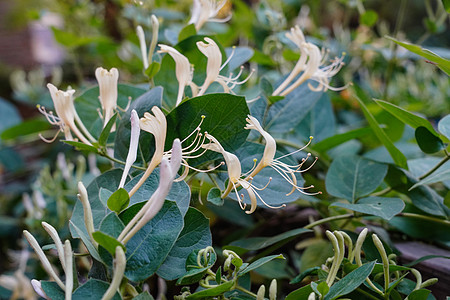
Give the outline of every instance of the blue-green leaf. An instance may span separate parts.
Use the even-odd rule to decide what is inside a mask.
[[[390,220],[390,219],[399,213],[401,213],[405,206],[404,202],[400,198],[377,197],[368,197],[360,199],[356,204],[350,204],[346,203],[336,202],[330,205],[330,207],[341,207],[349,209],[355,211],[363,213],[380,217],[386,220]]]

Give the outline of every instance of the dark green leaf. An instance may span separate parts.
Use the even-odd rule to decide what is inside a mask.
[[[425,300],[427,299],[429,294],[430,294],[430,290],[422,289],[418,289],[420,290],[415,290],[410,294],[408,296],[408,300]]]
[[[209,221],[201,212],[194,208],[189,208],[189,209],[184,218],[184,227],[162,265],[158,268],[157,275],[167,280],[173,280],[178,278],[187,272],[185,268],[187,258],[193,250],[206,248],[207,246],[211,246],[212,242],[211,234],[209,226]]]
[[[334,160],[330,167],[326,176],[326,184],[327,192],[334,196],[346,199],[354,203],[359,198],[369,194],[375,190],[382,182],[387,172],[387,166],[363,158],[358,156],[341,156]]]
[[[316,271],[320,269],[320,267],[312,267],[307,269],[292,279],[289,283],[292,284],[300,283],[303,279],[312,274],[317,273]]]
[[[133,300],[154,300],[153,296],[148,293],[150,292],[146,291],[142,293],[132,299]]]
[[[313,290],[310,285],[306,285],[308,286],[305,286],[288,294],[285,300],[307,300],[309,295],[313,292]]]
[[[404,154],[397,149],[389,138],[384,131],[383,131],[378,123],[362,101],[357,97],[355,97],[359,104],[368,122],[374,133],[380,141],[386,148],[391,156],[395,164],[407,170],[406,156],[405,158]]]
[[[111,132],[111,129],[114,125],[118,115],[116,112],[111,118],[103,129],[98,140],[99,145],[103,147],[106,146],[107,141],[109,136]]]
[[[450,260],[450,256],[436,255],[428,255],[423,257],[422,257],[412,262],[405,264],[405,266],[411,267],[415,265],[420,263],[421,262],[429,259],[438,258],[445,258]]]
[[[159,62],[153,61],[145,71],[145,75],[150,79],[152,79],[159,71],[161,66]]]
[[[443,181],[450,180],[450,169],[447,169],[441,170],[442,168],[437,172],[435,172],[431,175],[413,185],[410,189],[411,190],[419,186],[424,185],[430,184]]]
[[[242,276],[247,273],[258,268],[268,262],[274,259],[285,259],[283,255],[279,254],[281,255],[273,255],[261,258],[257,260],[245,267],[239,270],[238,275],[239,277]]]
[[[40,119],[32,119],[26,120],[18,124],[11,127],[8,126],[7,129],[3,130],[0,135],[1,139],[5,140],[9,140],[14,139],[31,134],[33,134],[47,130],[52,127],[48,122],[44,120],[39,118]]]
[[[98,151],[96,147],[82,143],[83,142],[70,141],[64,140],[63,142],[70,145],[75,147],[78,150],[82,150],[95,153],[98,153]]]
[[[229,245],[249,250],[259,250],[275,244],[281,241],[286,240],[290,240],[305,232],[312,232],[308,229],[301,228],[297,229],[294,229],[272,237],[255,237],[244,239],[234,241]]]
[[[332,285],[328,293],[324,298],[324,300],[330,300],[335,299],[343,295],[345,295],[351,292],[361,285],[369,275],[370,275],[375,264],[375,261],[365,264],[348,274],[338,282]]]
[[[212,203],[217,206],[222,206],[224,203],[224,199],[221,198],[221,190],[215,187],[210,189],[207,195],[207,201]]]
[[[215,279],[217,284],[220,284],[221,282],[222,274],[221,267],[220,265],[217,271],[216,270],[216,275]]]
[[[108,198],[107,203],[108,208],[112,211],[119,213],[124,209],[128,207],[128,205],[130,202],[129,194],[128,193],[124,188],[121,188],[117,190]]]
[[[425,127],[421,126],[416,128],[415,133],[415,137],[417,142],[419,146],[422,151],[428,154],[432,154],[437,152],[443,149],[444,145],[440,138],[436,136]]]
[[[450,242],[450,225],[446,225],[438,222],[434,222],[430,220],[421,220],[416,218],[406,217],[395,217],[389,221],[389,224],[397,229],[402,232],[410,236],[415,238],[424,239],[429,241]]]
[[[72,296],[72,300],[96,300],[101,299],[109,287],[109,283],[94,279],[89,279],[87,282],[75,290]],[[117,293],[112,297],[112,300],[121,300],[121,296]]]
[[[270,104],[274,104],[279,101],[283,100],[286,97],[282,96],[268,96],[268,99]]]
[[[442,0],[442,2],[447,13],[450,13],[450,0]]]
[[[170,201],[165,201],[164,205],[156,216],[152,219],[133,236],[127,243],[127,264],[125,274],[131,281],[140,281],[146,279],[155,273],[164,261],[170,252],[183,228],[183,216],[175,203]],[[125,216],[121,214],[122,221]]]
[[[404,202],[398,198],[376,197],[367,197],[359,200],[357,204],[351,204],[336,202],[330,205],[332,207],[334,206],[346,208],[355,211],[363,213],[380,217],[386,220],[389,220],[397,214],[402,212],[405,206]]]
[[[50,299],[55,300],[65,300],[65,292],[58,286],[56,282],[52,281],[47,281],[41,280],[41,286],[43,290]]]

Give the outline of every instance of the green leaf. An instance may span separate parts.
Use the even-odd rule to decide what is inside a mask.
[[[347,294],[351,292],[360,286],[371,273],[376,261],[372,261],[372,262],[365,264],[348,274],[338,282],[332,285],[328,293],[324,298],[324,300],[331,300]]]
[[[286,300],[307,300],[310,294],[313,293],[313,288],[312,290],[311,285],[308,285],[289,293],[285,299]]]
[[[116,120],[118,115],[116,112],[111,118],[103,129],[98,140],[99,145],[105,147],[109,136],[111,132],[111,129],[115,123]]]
[[[259,85],[259,87],[262,92],[267,98],[271,96],[273,92],[273,87],[271,83],[267,78],[263,76],[260,80]]]
[[[420,290],[415,290],[410,294],[408,296],[408,300],[425,300],[427,299],[429,294],[430,294],[430,290],[422,289],[418,289]]]
[[[426,255],[428,256],[424,256],[412,262],[405,264],[405,266],[411,267],[422,262],[423,261],[435,258],[443,258],[450,259],[450,256],[438,255]]]
[[[317,290],[320,294],[321,295],[323,296],[327,294],[328,293],[330,288],[329,288],[328,284],[324,281],[320,282],[317,286]]]
[[[159,62],[153,61],[149,66],[144,72],[145,75],[150,79],[152,79],[159,71],[161,66]]]
[[[72,300],[96,300],[101,299],[111,284],[109,283],[95,279],[89,279],[87,282],[75,290],[72,296]],[[115,300],[121,300],[121,296],[116,292],[115,295],[110,299]]]
[[[188,255],[194,250],[205,248],[212,245],[212,239],[209,224],[209,220],[198,210],[190,207],[184,218],[184,227],[175,243],[163,263],[159,268],[157,272],[157,275],[167,280],[173,280],[178,278],[185,274],[186,270],[185,267]]]
[[[450,225],[446,225],[439,222],[435,222],[431,220],[421,220],[416,218],[406,217],[395,217],[389,221],[389,224],[397,229],[402,232],[414,238],[422,239],[430,241],[446,242],[450,242]]]
[[[234,71],[250,60],[253,56],[254,55],[254,51],[252,48],[243,46],[238,46],[236,47],[229,47],[225,49],[226,55],[228,59],[234,50],[234,53],[226,66],[227,70],[227,74]]]
[[[443,135],[448,139],[450,139],[450,115],[447,115],[440,120],[438,124],[438,128],[439,132]]]
[[[283,100],[286,97],[282,96],[270,96],[266,97],[268,98],[270,104],[274,104],[279,101]]]
[[[371,10],[366,10],[360,17],[360,23],[369,27],[370,27],[374,26],[378,19],[378,15],[375,11]]]
[[[117,127],[114,145],[114,154],[117,159],[125,161],[128,154],[130,141],[131,127],[131,123],[130,119],[132,110],[135,109],[139,117],[142,117],[145,112],[151,112],[151,109],[155,106],[161,107],[162,93],[163,91],[161,87],[156,87],[138,97],[130,106],[128,110],[122,115],[122,119]],[[151,134],[141,131],[139,142],[139,147],[142,152],[142,155],[146,161],[150,161],[152,154],[152,146],[153,137]],[[142,163],[142,158],[139,154],[136,163]]]
[[[2,140],[10,140],[22,137],[28,135],[33,134],[47,130],[52,127],[48,122],[40,118],[26,120],[16,125],[14,125],[2,131],[0,136]]]
[[[333,249],[331,244],[329,241],[321,239],[314,239],[316,240],[310,241],[310,243],[303,252],[301,256],[300,263],[300,270],[305,270],[317,266],[321,266],[328,257],[333,256]]]
[[[205,262],[202,256],[201,259],[202,265],[206,265],[206,267],[202,267],[198,266],[197,261],[197,257],[200,250],[193,250],[188,256],[186,262],[186,268],[187,272],[177,281],[177,285],[187,285],[195,283],[202,279],[204,275],[207,271],[209,269],[213,266],[216,261],[217,257],[214,252],[208,257],[208,262]]]
[[[316,143],[313,141],[311,148],[321,153],[335,147],[348,141],[356,138],[363,137],[373,132],[370,127],[363,127],[365,128],[360,128],[348,131],[344,133],[331,136],[321,141]]]
[[[162,264],[170,252],[181,232],[183,228],[183,217],[176,204],[170,201],[165,201],[163,206],[156,216],[140,229],[127,243],[127,263],[125,272],[125,276],[134,281],[141,281],[146,279],[155,273]],[[125,224],[126,211],[133,207],[129,207],[120,217]]]
[[[416,128],[415,133],[415,137],[419,147],[424,153],[431,154],[435,153],[443,149],[444,149],[444,145],[440,138],[436,136],[425,127],[421,126],[420,126]]]
[[[386,134],[380,127],[380,126],[376,120],[370,112],[365,105],[359,98],[355,96],[355,98],[358,102],[368,122],[374,133],[383,145],[385,146],[395,163],[397,165],[405,169],[407,169],[406,157],[397,149],[389,138]]]
[[[423,57],[433,62],[443,71],[448,75],[450,75],[450,60],[441,57],[429,50],[413,44],[402,42],[399,41],[391,37],[387,36],[386,37],[394,42],[410,51]]]
[[[48,297],[53,300],[65,300],[65,292],[58,286],[56,282],[52,281],[47,281],[41,280],[41,286],[43,290]]]
[[[82,35],[78,35],[70,32],[66,32],[55,27],[51,27],[52,30],[56,41],[64,46],[71,48],[82,46],[95,42],[103,41],[108,40],[104,37],[87,37]]]
[[[432,133],[437,136],[440,135],[435,131],[433,127],[429,121],[406,110],[400,107],[385,101],[381,100],[375,100],[376,103],[395,117],[415,129],[422,126],[428,129]]]
[[[245,128],[247,115],[250,113],[244,97],[237,96],[229,94],[217,93],[219,94],[210,94],[190,99],[182,103],[169,113],[167,117],[167,128],[173,129],[167,132],[166,145],[167,150],[171,147],[174,139],[177,138],[183,139],[197,128],[202,119],[203,114],[205,117],[201,126],[201,132],[207,132],[216,138],[221,144],[226,151],[233,152],[239,148],[245,141],[249,133]],[[209,151],[199,158],[189,160],[190,164],[195,166],[199,164],[207,162],[221,156],[214,152]],[[186,141],[186,145],[190,144],[195,137],[192,137]]]
[[[305,278],[311,274],[317,273],[317,271],[321,268],[319,267],[312,267],[307,269],[292,279],[289,283],[292,284],[300,283]]]
[[[363,213],[380,217],[386,220],[389,220],[397,214],[402,212],[405,206],[404,202],[398,198],[376,197],[367,197],[359,200],[357,204],[351,204],[336,202],[330,205],[330,207],[341,207],[349,209],[355,211]]]
[[[369,194],[375,190],[382,182],[387,173],[388,168],[386,165],[377,163],[358,156],[345,156],[347,155],[339,157],[333,161],[329,169],[325,180],[327,192],[334,196],[346,199],[353,203],[359,198]]]
[[[268,262],[274,259],[285,259],[284,256],[280,254],[281,255],[273,255],[261,258],[257,260],[245,267],[239,270],[238,275],[240,277],[249,272],[258,268]]]
[[[196,299],[211,299],[215,296],[217,296],[221,295],[226,292],[231,290],[232,289],[234,285],[234,281],[230,280],[230,281],[224,283],[216,286],[212,288],[210,288],[197,292],[186,297],[187,300]]]
[[[248,250],[259,250],[273,245],[277,243],[285,240],[289,241],[301,234],[312,231],[308,229],[300,228],[298,229],[294,229],[272,237],[253,237],[234,241],[229,245],[232,246],[237,247]]]
[[[108,198],[107,203],[108,208],[112,211],[119,213],[124,209],[127,208],[130,202],[129,194],[128,193],[124,188],[121,188],[117,190]]]
[[[117,246],[121,246],[126,252],[126,247],[115,238],[111,236],[100,231],[97,231],[92,234],[95,241],[97,242],[103,247],[113,256],[115,255],[115,251]]]
[[[1,97],[0,98],[0,133],[6,129],[17,125],[21,123],[22,119],[17,108],[12,104],[6,100]]]
[[[221,190],[215,187],[210,189],[207,195],[207,201],[212,203],[217,206],[223,206],[224,202],[224,199],[221,198]]]
[[[215,280],[217,284],[220,284],[221,283],[222,275],[222,268],[220,265],[217,271],[216,270],[216,275]]]
[[[448,167],[447,169],[441,170],[438,171],[440,172],[434,172],[433,174],[414,184],[410,189],[411,190],[417,187],[422,185],[426,185],[444,181],[449,180],[450,180],[450,170]]]
[[[192,23],[185,26],[180,32],[178,36],[178,41],[180,42],[188,38],[197,34],[196,27],[195,29],[195,24]]]
[[[71,141],[64,140],[63,142],[70,145],[75,147],[78,150],[86,151],[96,153],[98,153],[98,151],[96,147],[89,145],[86,144],[81,142]]]
[[[450,13],[450,0],[442,0],[442,2],[447,13]]]

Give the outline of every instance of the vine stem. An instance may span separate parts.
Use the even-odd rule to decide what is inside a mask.
[[[446,155],[443,159],[430,170],[426,173],[418,178],[420,180],[421,180],[429,176],[430,175],[444,164],[448,161],[450,160],[450,154],[445,150],[444,150]]]
[[[104,153],[99,154],[106,158],[112,161],[122,165],[125,165],[126,163],[122,161],[108,155]],[[140,170],[144,170],[145,172],[146,168],[133,165],[132,164],[132,168],[134,168]]]
[[[246,289],[238,285],[236,285],[235,289],[236,287],[236,289],[245,293],[251,296],[256,298],[257,296],[257,295],[250,291],[249,291]]]
[[[345,219],[354,217],[354,214],[343,214],[345,215],[341,215],[329,217],[313,222],[303,227],[306,229],[309,229],[322,224],[325,223],[337,220]]]
[[[406,212],[402,213],[401,213],[397,216],[401,216],[414,218],[426,220],[435,222],[440,223],[446,225],[450,225],[450,221],[436,218],[434,217],[423,215],[413,213],[409,213]]]

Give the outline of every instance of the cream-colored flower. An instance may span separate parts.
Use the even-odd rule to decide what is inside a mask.
[[[128,174],[130,169],[132,165],[136,160],[139,141],[140,131],[139,118],[137,112],[133,109],[131,113],[130,121],[131,123],[130,144],[128,153],[121,180],[119,184],[119,188],[123,188]]]
[[[313,80],[319,83],[318,87],[314,87],[310,84],[307,84],[312,91],[325,91],[329,89],[337,91],[347,88],[348,85],[338,88],[332,87],[329,84],[330,79],[337,74],[344,64],[343,60],[345,56],[337,57],[331,61],[331,65],[323,66],[326,60],[325,51],[321,51],[316,45],[306,42],[303,33],[297,25],[296,27],[291,28],[290,32],[285,35],[300,49],[300,57],[298,61],[291,72],[288,76],[273,93],[274,96],[285,96],[291,92],[296,88],[309,79]],[[292,83],[292,81],[303,71],[299,78]]]
[[[207,58],[206,77],[198,95],[203,95],[211,84],[215,82],[219,83],[223,88],[225,93],[232,93],[232,89],[237,85],[240,85],[246,82],[250,78],[254,71],[253,69],[248,77],[242,81],[238,81],[243,71],[243,67],[241,67],[240,71],[235,77],[231,72],[228,77],[220,75],[220,71],[226,66],[231,59],[234,53],[234,47],[233,51],[226,61],[222,65],[222,54],[219,47],[211,38],[205,37],[206,42],[200,41],[196,43],[198,48]]]
[[[243,202],[244,196],[243,194],[239,195],[237,188],[240,186],[247,191],[249,197],[251,202],[250,210],[246,211],[247,214],[251,214],[256,210],[257,204],[257,198],[265,205],[271,208],[278,208],[286,206],[274,207],[266,203],[258,193],[257,190],[263,190],[270,183],[271,177],[268,183],[265,187],[261,188],[256,187],[252,182],[253,177],[241,178],[246,176],[242,174],[242,170],[240,162],[237,156],[231,153],[226,151],[218,141],[213,136],[206,134],[207,137],[211,142],[202,146],[204,148],[213,151],[221,153],[224,157],[227,168],[229,180],[226,190],[222,193],[222,198],[225,198],[232,191],[234,191],[240,205],[243,210],[247,205]]]
[[[37,106],[39,111],[46,117],[50,124],[60,126],[60,131],[64,132],[66,140],[73,141],[74,139],[71,133],[72,131],[80,141],[91,146],[91,143],[96,141],[85,127],[77,113],[74,104],[73,95],[76,91],[72,89],[65,92],[57,89],[53,84],[49,83],[47,86],[50,92],[54,105],[57,116],[54,115],[53,112],[47,112],[44,106]],[[47,142],[55,141],[57,134],[53,139],[47,140],[41,136],[42,139]]]
[[[215,18],[227,2],[227,0],[193,0],[192,15],[189,24],[195,24],[197,32],[206,22],[228,22],[231,18],[231,12],[227,17],[219,19]]]
[[[147,48],[146,44],[144,31],[142,27],[140,25],[136,27],[137,35],[139,40],[142,58],[143,60],[144,71],[148,68],[152,61],[153,54],[158,40],[159,21],[155,15],[151,15],[152,33],[152,37],[149,48],[149,50],[147,53]]]
[[[117,106],[118,89],[117,88],[119,74],[117,68],[111,68],[110,71],[100,67],[95,70],[95,75],[99,85],[99,98],[103,111],[104,127],[111,118]]]
[[[185,87],[189,85],[191,89],[192,93],[195,98],[198,92],[198,87],[192,81],[193,73],[193,69],[188,59],[178,51],[174,48],[163,44],[159,44],[160,49],[162,49],[157,52],[162,53],[167,53],[174,59],[176,67],[175,72],[176,70],[176,77],[179,84],[178,94],[176,102],[176,107],[180,104],[183,99],[184,91]]]
[[[275,159],[276,149],[276,141],[268,132],[264,130],[257,119],[252,116],[248,115],[245,129],[253,129],[258,131],[263,137],[266,143],[262,159],[254,169],[249,173],[248,178],[251,178],[255,176],[265,167],[269,166],[282,176],[287,181],[291,184],[292,190],[287,195],[291,194],[296,190],[308,195],[320,194],[322,192],[310,193],[304,191],[315,186],[301,187],[297,185],[297,181],[296,174],[306,172],[314,165],[318,158],[317,157],[311,165],[304,169],[302,168],[311,154],[308,153],[307,157],[302,159],[300,163],[296,165],[290,165],[281,161],[281,159],[292,155],[305,149],[313,141],[311,136],[308,143],[303,147],[295,151]]]

